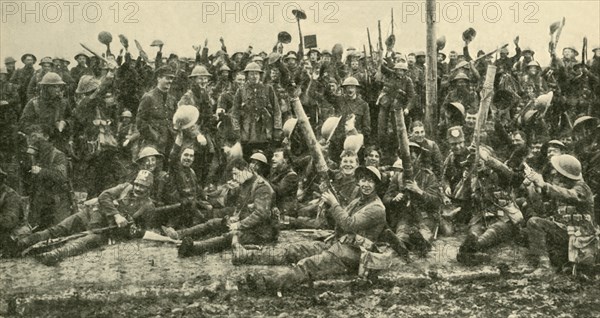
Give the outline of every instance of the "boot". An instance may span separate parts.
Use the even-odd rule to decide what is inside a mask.
[[[177,231],[177,237],[179,238],[192,237],[196,237],[210,233],[214,232],[221,233],[228,231],[227,223],[228,219],[226,218],[215,218],[211,219],[204,223],[196,225],[195,226]]]
[[[385,242],[389,244],[390,244],[391,248],[403,259],[408,262],[410,261],[408,248],[406,248],[404,244],[395,234],[392,230],[388,228],[380,235],[382,235],[381,239]]]
[[[198,255],[202,255],[208,252],[218,252],[223,250],[230,246],[230,241],[227,237],[219,236],[204,240],[195,243],[191,237],[185,237],[183,240],[178,252],[179,257],[183,258]]]
[[[457,261],[462,264],[468,266],[473,266],[478,265],[489,262],[491,259],[489,255],[485,253],[480,252],[478,246],[478,238],[472,233],[470,233],[460,247],[457,256]]]
[[[36,256],[36,259],[47,266],[51,266],[55,265],[64,259],[71,256],[76,256],[82,254],[90,249],[97,247],[101,245],[107,240],[103,235],[95,234],[90,234],[85,236],[71,241],[61,247],[45,253]]]
[[[39,242],[47,240],[53,237],[51,235],[48,230],[44,230],[42,231],[33,233],[23,238],[19,238],[17,241],[17,244],[20,249],[24,249],[33,245]]]
[[[487,229],[483,234],[478,237],[476,242],[475,243],[475,247],[477,251],[482,251],[495,245],[499,242],[499,239],[496,230],[492,229]]]
[[[432,246],[422,235],[418,230],[418,229],[413,230],[409,235],[409,239],[408,243],[412,246],[411,250],[415,251],[419,256],[423,258],[427,256],[427,253],[431,250]]]

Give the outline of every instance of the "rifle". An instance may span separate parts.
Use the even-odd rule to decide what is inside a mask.
[[[372,44],[371,39],[369,28],[367,28],[368,41],[369,45],[370,55],[372,59],[373,56],[373,48]]]
[[[474,63],[493,55],[501,49],[507,47],[508,45],[508,43],[507,43],[496,49],[495,50],[488,53],[479,57],[472,61]],[[457,70],[458,68],[459,67],[455,67],[449,72],[453,72]]]
[[[582,54],[582,59],[581,63],[583,67],[586,67],[587,53],[587,37],[584,37],[583,40],[583,44],[582,51],[581,56]]]
[[[369,62],[367,58],[366,51],[366,47],[367,46],[363,45],[363,50],[365,57],[365,72],[367,83],[371,84],[370,83],[370,74],[371,74],[369,66]]]
[[[72,240],[86,236],[90,234],[101,234],[117,228],[119,228],[115,225],[102,228],[90,230],[74,234],[69,236],[56,238],[45,241],[39,242],[29,247],[21,252],[21,256],[25,256],[32,251],[42,251],[42,252],[58,245],[62,245]]]

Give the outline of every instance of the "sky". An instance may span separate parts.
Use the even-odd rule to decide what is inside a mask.
[[[22,1],[0,1],[0,58],[12,56],[18,59],[25,52],[34,53],[37,57],[62,55],[70,59],[81,50],[80,42],[102,52],[105,47],[96,39],[99,31],[108,31],[113,35],[112,50],[115,54],[121,47],[117,36],[122,33],[129,38],[133,55],[138,56],[132,40],[137,39],[152,58],[157,50],[148,46],[155,38],[165,42],[164,51],[190,57],[194,55],[192,45],[204,45],[204,40],[208,38],[208,46],[212,53],[219,48],[219,37],[224,37],[229,52],[244,50],[251,44],[257,53],[262,50],[269,52],[275,43],[278,31],[286,31],[292,35],[292,43],[285,46],[285,51],[298,48],[298,28],[291,9],[302,8],[309,18],[300,22],[303,35],[316,35],[319,48],[331,49],[335,43],[341,43],[345,48],[352,46],[361,49],[366,44],[368,51],[367,31],[369,27],[373,46],[377,41],[377,21],[381,20],[383,40],[391,33],[391,12],[393,8],[397,51],[404,53],[426,49],[426,30],[424,1],[189,1]],[[438,0],[437,36],[445,35],[447,40],[445,52],[452,50],[462,51],[461,32],[472,26],[477,32],[477,36],[470,46],[472,55],[476,55],[477,50],[489,51],[505,43],[510,43],[509,49],[514,52],[513,38],[519,34],[521,47],[531,46],[536,52],[536,59],[543,64],[548,62],[549,25],[565,17],[566,22],[558,48],[573,45],[581,51],[583,37],[588,36],[589,52],[600,43],[600,1],[460,1]]]

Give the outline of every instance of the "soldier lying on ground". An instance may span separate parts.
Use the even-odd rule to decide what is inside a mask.
[[[37,259],[48,266],[56,264],[66,257],[78,255],[92,248],[106,244],[109,238],[129,238],[130,230],[126,227],[133,222],[142,224],[151,218],[154,206],[148,195],[153,183],[153,173],[142,169],[132,183],[124,183],[103,191],[97,199],[97,206],[90,207],[68,217],[58,224],[43,231],[34,233],[17,241],[20,248],[25,248],[39,242],[53,238],[61,237],[88,230],[89,234],[70,241],[66,244],[54,250],[37,255]],[[92,230],[105,229],[96,233]],[[106,230],[110,226],[110,231]]]

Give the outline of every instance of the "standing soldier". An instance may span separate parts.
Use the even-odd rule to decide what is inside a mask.
[[[49,140],[49,126],[31,125],[28,129],[28,135],[27,139],[28,147],[27,153],[31,155],[31,164],[29,172],[32,183],[31,196],[31,212],[29,218],[32,225],[38,225],[40,229],[44,229],[50,226],[58,223],[70,215],[71,210],[70,207],[71,204],[69,195],[71,190],[68,182],[67,167],[67,158],[64,153],[55,148]]]
[[[163,66],[156,70],[157,83],[156,87],[145,94],[141,99],[136,120],[136,124],[137,128],[140,133],[142,146],[153,146],[163,155],[169,151],[174,138],[174,134],[172,130],[171,123],[176,107],[176,99],[169,91],[175,75],[173,69],[168,66]]]
[[[74,58],[77,62],[77,66],[71,68],[70,72],[71,76],[75,82],[76,83],[78,84],[80,79],[83,75],[91,75],[92,73],[90,69],[88,67],[88,57],[86,53],[85,52],[81,52],[74,56]]]
[[[238,89],[234,98],[233,108],[231,112],[232,123],[235,133],[241,141],[245,156],[249,156],[256,149],[260,149],[270,154],[271,142],[280,142],[282,135],[282,121],[280,107],[273,87],[260,82],[263,71],[257,63],[249,63],[244,70],[247,77],[247,81],[245,85]]]
[[[0,164],[5,163],[10,163],[12,160],[12,156],[17,153],[17,129],[18,121],[21,111],[20,100],[16,86],[8,81],[8,72],[3,66],[0,70]]]
[[[411,107],[415,95],[415,91],[413,83],[411,79],[408,75],[408,64],[401,62],[394,65],[394,72],[390,73],[378,98],[377,104],[379,105],[378,126],[378,133],[377,137],[381,144],[379,145],[383,146],[388,142],[383,142],[388,135],[388,123],[391,121],[394,133],[397,133],[397,129],[394,114],[395,111],[402,111]],[[381,68],[385,72],[388,68]]]
[[[6,68],[8,76],[9,81],[10,80],[15,71],[16,60],[15,59],[11,57],[8,57],[4,59],[4,64]]]
[[[40,94],[29,101],[25,107],[19,121],[19,130],[25,132],[28,127],[35,124],[45,126],[49,131],[50,141],[61,151],[66,152],[69,148],[70,137],[68,133],[68,123],[70,116],[70,109],[67,99],[63,97],[63,89],[65,84],[57,73],[48,72],[39,83],[40,87]]]
[[[559,155],[551,158],[551,163],[555,172],[551,180],[545,181],[541,175],[532,171],[527,172],[527,177],[537,188],[541,189],[543,196],[549,200],[549,207],[545,209],[553,214],[548,217],[533,217],[528,220],[527,225],[529,248],[531,260],[537,268],[534,274],[539,275],[550,274],[552,266],[560,266],[568,262],[594,265],[597,249],[597,226],[593,217],[593,194],[589,187],[583,179],[581,172],[581,164],[575,157],[568,155]]]
[[[29,100],[27,97],[27,88],[30,81],[33,76],[35,71],[33,67],[37,59],[33,54],[27,53],[20,58],[25,67],[19,69],[15,71],[13,75],[10,79],[10,82],[18,86],[18,90],[21,101],[21,105],[26,105]]]

